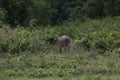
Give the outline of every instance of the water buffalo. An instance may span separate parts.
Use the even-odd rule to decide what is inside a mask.
[[[58,37],[57,40],[58,45],[60,49],[60,53],[62,53],[62,49],[63,47],[64,51],[69,51],[70,49],[70,38],[66,35],[65,35]]]
[[[63,51],[62,49],[64,49],[64,53],[65,52],[70,50],[70,38],[66,35],[62,35],[64,36],[54,37],[48,38],[46,41],[47,43],[53,45],[57,44],[59,48],[61,54]]]

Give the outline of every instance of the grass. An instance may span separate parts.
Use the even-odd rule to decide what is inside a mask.
[[[75,80],[87,80],[86,78],[91,78],[89,79],[88,80],[101,80],[102,77],[103,78],[110,78],[110,80],[114,79],[113,78],[117,78],[115,79],[113,80],[118,80],[116,79],[118,78],[113,76],[119,76],[120,74],[120,58],[115,54],[108,57],[109,56],[105,56],[98,54],[97,55],[92,53],[86,52],[85,53],[77,54],[54,54],[50,53],[42,54],[29,53],[25,53],[21,55],[10,55],[5,57],[1,57],[0,64],[0,78],[2,79],[6,78],[7,79],[11,78],[13,80],[21,79],[24,80],[34,80],[41,79],[48,80],[46,79],[57,80],[70,80],[68,79]],[[100,78],[100,79],[98,79],[96,78]],[[22,79],[23,78],[25,79]]]
[[[79,23],[79,21],[75,22],[70,22],[61,26],[48,26],[44,28],[43,27],[36,29],[28,29],[20,28],[20,26],[17,27],[19,28],[12,29],[6,26],[0,28],[0,79],[3,80],[44,80],[96,80],[118,80],[120,75],[120,34],[120,22],[120,17],[116,17],[114,18],[106,18],[102,20],[89,20],[83,23]],[[62,35],[65,34],[71,37],[71,52],[69,53],[59,54],[56,46],[46,45],[44,40],[48,39],[48,38]]]

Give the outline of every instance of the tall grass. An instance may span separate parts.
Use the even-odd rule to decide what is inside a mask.
[[[120,25],[119,20],[120,22],[120,17],[114,17],[112,18],[108,17],[108,18],[97,20],[86,20],[85,22],[81,23],[79,23],[79,21],[72,22],[66,23],[62,25],[58,26],[49,26],[43,27],[36,29],[27,29],[21,28],[19,25],[17,28],[13,29],[9,28],[9,26],[4,26],[1,28],[0,29],[0,52],[2,53],[6,52],[7,53],[17,53],[27,51],[47,51],[48,49],[49,48],[53,46],[51,46],[46,44],[45,40],[52,37],[56,37],[64,34],[70,36],[73,48],[78,47],[79,47],[86,50],[94,51],[100,53],[104,53],[107,51],[115,51],[113,50],[119,51],[120,45],[119,46],[120,42]]]

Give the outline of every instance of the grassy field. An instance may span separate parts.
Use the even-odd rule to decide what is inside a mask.
[[[40,27],[37,29],[33,29],[29,28],[25,29],[22,26],[22,29],[19,25],[17,28],[13,29],[6,25],[1,28],[0,29],[0,79],[3,80],[120,80],[120,27],[120,17],[115,17],[111,18],[109,17],[102,20],[88,20],[82,23],[79,23],[79,21],[71,22],[62,25],[56,26],[52,26]],[[46,44],[45,40],[51,37],[56,37],[65,34],[71,37],[71,49],[70,53],[66,53],[60,54],[56,45],[52,45]]]
[[[9,79],[14,80],[43,80],[41,79],[48,80],[119,80],[120,72],[120,58],[119,54],[115,54],[110,56],[105,56],[88,52],[83,52],[85,53],[77,54],[54,54],[50,53],[42,54],[29,53],[25,53],[21,55],[16,55],[2,56],[0,59],[0,78],[3,80]]]

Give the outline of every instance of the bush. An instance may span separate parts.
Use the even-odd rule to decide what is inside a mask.
[[[32,31],[27,29],[21,28],[18,26],[18,28],[12,29],[6,26],[0,29],[1,30],[0,34],[1,32],[0,38],[1,36],[0,41],[0,52],[5,52],[14,53],[18,53],[26,51],[39,51],[43,48],[45,47],[43,46],[44,44],[42,40],[42,35],[41,37],[38,31],[37,32],[34,30]]]
[[[119,33],[120,35],[119,31],[120,32],[118,29],[119,26],[118,25],[120,25],[117,21],[113,23],[111,19],[105,19],[102,21],[97,20],[89,21],[86,22],[82,25],[81,26],[85,28],[79,28],[83,30],[80,31],[82,31],[79,36],[75,41],[75,45],[83,47],[87,50],[94,50],[98,52],[99,53],[103,53],[107,51],[112,51],[116,48],[119,48],[120,47],[119,42],[120,42],[119,37],[120,39]],[[116,23],[117,25],[115,25]],[[110,22],[112,23],[109,23]]]
[[[23,51],[30,50],[30,49],[33,45],[33,43],[31,39],[32,35],[31,37],[31,32],[24,29],[18,28],[17,28],[12,32],[14,33],[10,36],[9,45],[9,52],[12,53],[17,53],[21,51]]]

